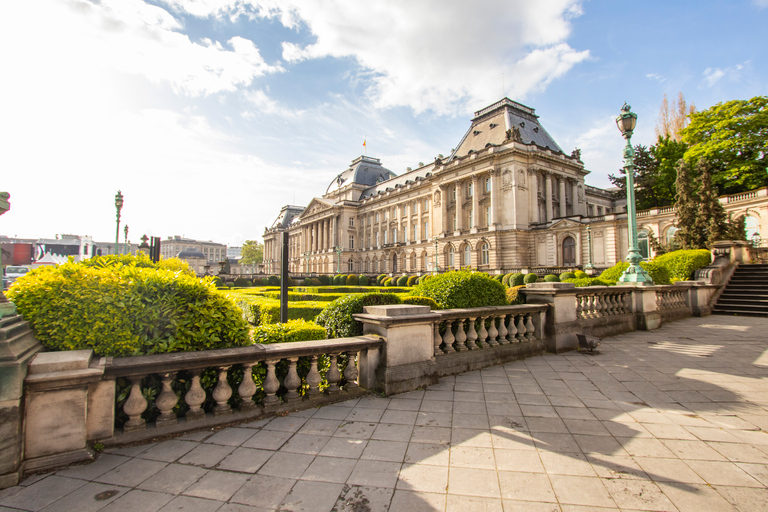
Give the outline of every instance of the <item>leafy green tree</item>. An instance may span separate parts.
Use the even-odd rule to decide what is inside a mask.
[[[263,244],[253,240],[246,240],[242,247],[240,263],[248,265],[262,263],[263,261]]]
[[[685,153],[685,160],[692,164],[703,158],[709,160],[714,169],[712,179],[720,194],[727,193],[736,193],[768,185],[768,96],[758,96],[748,100],[735,100],[718,104],[706,110],[690,114],[690,124],[680,132],[683,140],[690,146]]]
[[[690,168],[688,164],[685,160],[680,160],[677,165],[677,171],[676,190],[677,194],[675,207],[677,219],[677,224],[678,230],[675,234],[676,240],[683,249],[701,248],[706,240],[696,226],[696,221],[698,213],[697,199],[695,195],[690,177]]]
[[[727,227],[726,222],[727,217],[724,209],[718,199],[717,191],[712,182],[711,168],[707,160],[701,159],[697,164],[697,169],[699,176],[699,211],[695,223],[696,229],[706,241],[706,245],[699,248],[704,248],[716,241],[726,238]]]

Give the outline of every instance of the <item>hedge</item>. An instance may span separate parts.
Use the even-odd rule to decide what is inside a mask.
[[[560,279],[557,275],[551,274],[547,274],[549,275],[545,275],[543,279],[546,282],[558,282],[561,280]]]
[[[248,287],[252,286],[252,282],[242,277],[237,277],[234,281],[234,286],[237,287]]]
[[[406,276],[402,276],[398,278],[397,279],[397,283],[396,281],[397,286],[407,286],[408,284],[408,277]]]
[[[518,286],[525,284],[524,282],[525,274],[519,273],[513,273],[508,282],[509,287]]]
[[[581,270],[576,270],[574,273],[574,277],[578,279],[582,279],[589,278],[589,275],[587,274]]]
[[[356,275],[350,275],[346,278],[346,282],[345,284],[349,286],[357,286],[359,283],[359,277]]]
[[[564,272],[559,275],[559,278],[561,281],[565,279],[572,279],[576,278],[575,274],[572,272]]]
[[[384,274],[380,274],[376,279],[376,283],[377,285],[381,285],[382,281],[386,279],[388,275]]]
[[[242,311],[243,318],[249,323],[253,325],[260,325],[279,322],[280,318],[280,301],[266,297],[256,296],[244,297],[237,301],[237,305]],[[329,303],[316,301],[305,301],[303,302],[288,302],[288,319],[301,319],[309,321],[313,320],[323,309]]]
[[[407,279],[406,285],[410,287],[415,285],[416,283],[417,285],[418,277],[419,276],[412,276]]]
[[[363,313],[365,306],[399,304],[403,301],[393,293],[375,293],[349,295],[331,302],[315,319],[316,323],[324,327],[328,338],[339,338],[363,335],[362,323],[354,319],[353,315]]]
[[[653,280],[654,284],[661,285],[667,285],[671,284],[670,275],[666,268],[652,261],[648,262],[640,262],[641,267],[645,269]],[[620,262],[615,265],[605,270],[600,274],[599,278],[603,281],[610,284],[616,284],[623,273],[629,266],[629,262]]]
[[[93,349],[97,355],[116,357],[233,347],[249,344],[248,329],[238,310],[230,299],[215,289],[213,278],[196,279],[183,269],[170,270],[167,265],[147,266],[148,258],[125,255],[121,257],[94,257],[86,263],[69,262],[53,267],[35,269],[16,281],[6,296],[16,304],[20,314],[29,321],[37,339],[49,350]]]
[[[535,283],[538,279],[537,275],[534,273],[529,273],[524,275],[524,279],[523,280],[524,284],[528,284]]]
[[[594,278],[586,277],[588,278],[577,278],[567,278],[562,280],[562,282],[573,283],[577,287],[600,286],[608,286],[615,285],[615,283],[609,282],[602,279],[600,277]]]
[[[442,308],[449,309],[507,305],[504,288],[502,284],[490,278],[487,274],[464,270],[462,271],[453,271],[438,275],[418,285],[413,289],[412,296],[425,296],[434,299]]]
[[[368,286],[369,284],[369,280],[367,276],[361,274],[358,278],[358,284],[361,286]]]
[[[506,273],[508,274],[503,275],[502,280],[502,284],[505,286],[509,287],[510,285],[510,279],[516,274],[510,273]]]
[[[98,256],[84,260],[79,264],[85,267],[106,268],[111,268],[122,265],[123,266],[139,268],[150,268],[166,270],[187,275],[191,277],[196,277],[195,273],[189,265],[185,261],[175,258],[162,259],[155,263],[145,253],[140,253],[137,255],[110,255]]]
[[[684,280],[688,280],[692,278],[695,271],[711,264],[712,259],[712,255],[710,251],[705,249],[696,249],[694,250],[679,250],[667,253],[656,257],[653,261],[658,264],[666,268],[672,281]]]
[[[318,280],[320,285],[325,286],[331,284],[331,280],[328,275],[321,275],[317,277],[312,280],[316,279]]]
[[[325,339],[326,335],[325,329],[317,324],[300,319],[290,320],[284,324],[278,323],[261,325],[253,328],[253,343],[266,344],[317,340]]]
[[[348,294],[346,293],[320,293],[316,294],[312,293],[303,293],[288,291],[288,301],[313,301],[330,302]],[[280,301],[280,291],[271,291],[263,293],[263,296]]]
[[[516,286],[506,289],[506,297],[509,303],[513,305],[525,303],[525,299],[524,295],[519,293],[520,290],[525,288],[525,284],[520,286]]]
[[[429,297],[419,296],[409,296],[411,295],[402,297],[401,298],[403,304],[421,305],[428,306],[433,310],[437,310],[441,309],[438,303],[433,299]]]

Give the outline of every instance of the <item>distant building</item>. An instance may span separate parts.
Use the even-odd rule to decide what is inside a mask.
[[[212,264],[216,264],[227,258],[227,245],[209,241],[200,241],[181,237],[177,235],[161,241],[161,255],[165,258],[171,258],[179,256],[179,253],[186,250],[196,250],[203,254],[207,263]]]
[[[230,260],[240,260],[242,256],[242,246],[239,246],[235,247],[228,247],[227,250],[227,258]]]

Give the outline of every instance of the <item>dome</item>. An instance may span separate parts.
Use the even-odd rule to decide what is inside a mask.
[[[365,156],[360,156],[351,163],[349,168],[338,175],[329,185],[325,193],[328,194],[340,189],[352,183],[354,183],[369,187],[397,176],[396,174],[382,166],[379,159]]]
[[[181,251],[177,254],[177,258],[186,260],[193,259],[206,259],[206,257],[201,251],[192,248],[188,248]]]

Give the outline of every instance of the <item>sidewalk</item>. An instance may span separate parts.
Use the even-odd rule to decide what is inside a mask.
[[[669,323],[656,331],[631,333],[604,340],[600,355],[547,355],[446,379],[431,388],[387,398],[373,396],[216,431],[195,432],[169,441],[106,451],[93,463],[28,478],[20,486],[0,491],[0,511],[266,511],[409,511],[432,510],[577,511],[595,510],[768,511],[768,433],[768,385],[768,318],[710,316]]]

